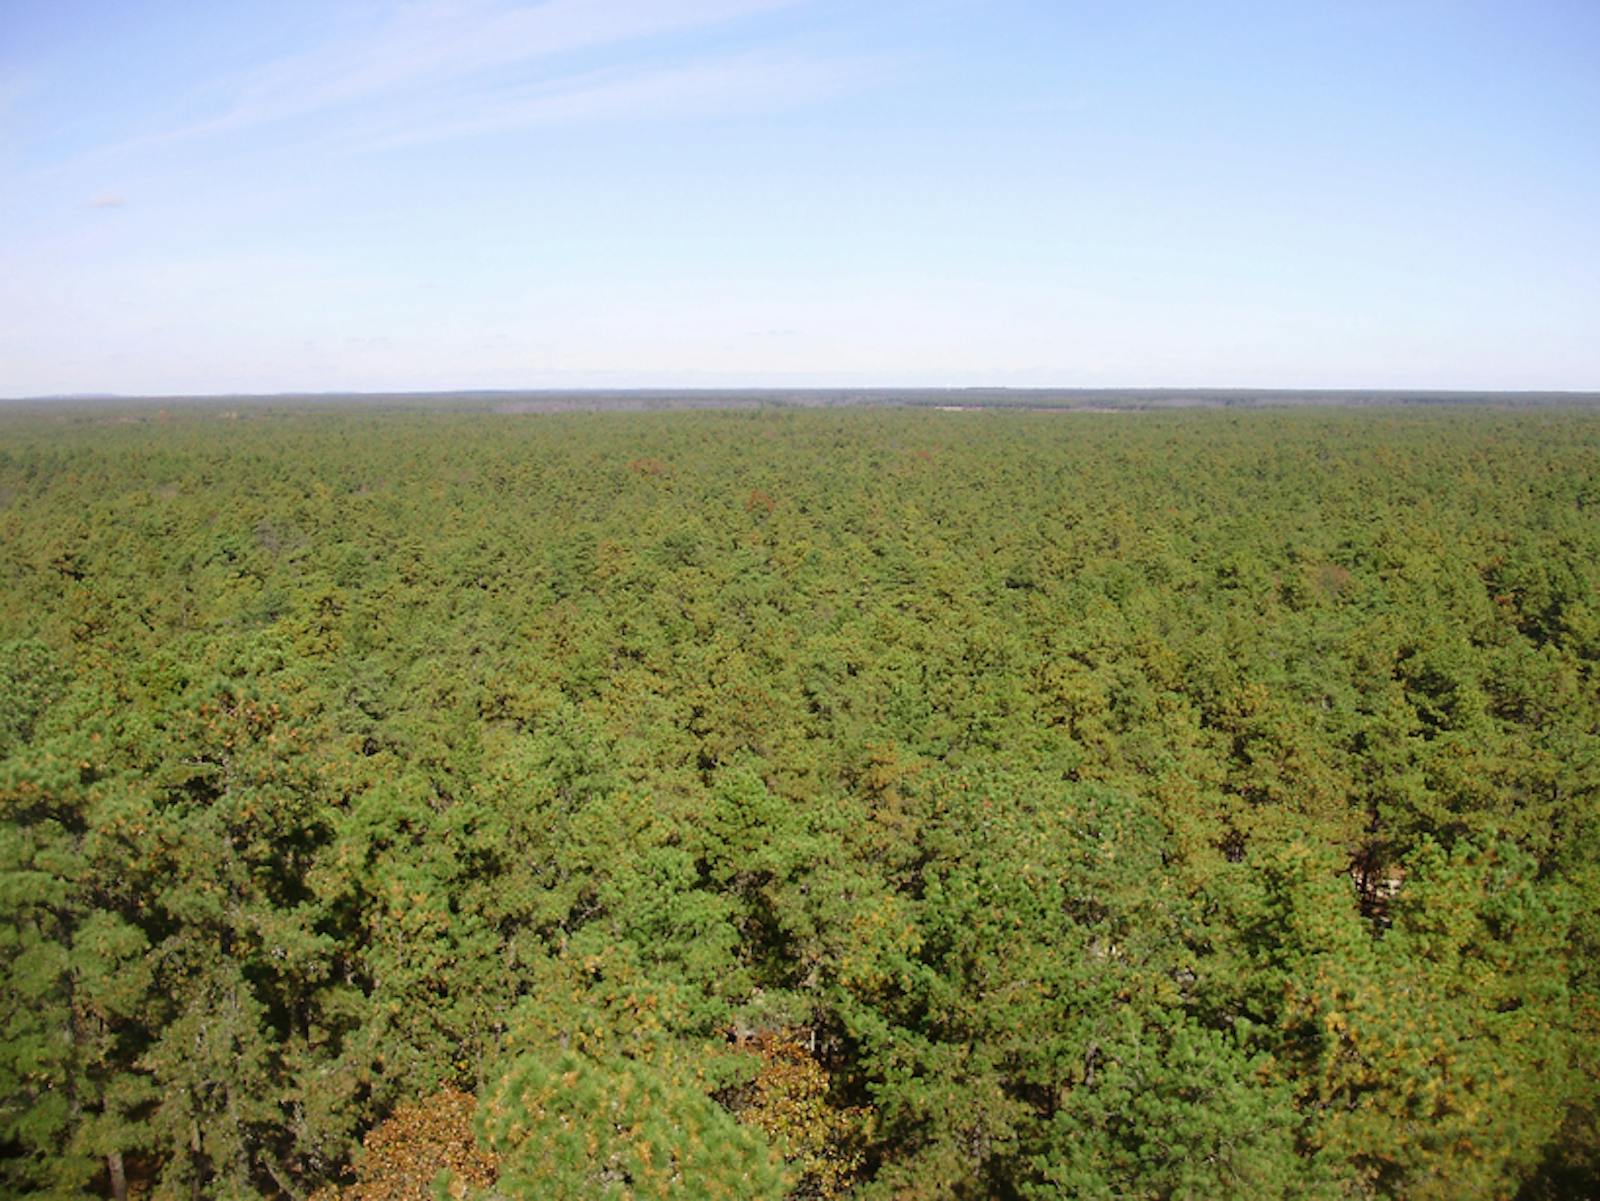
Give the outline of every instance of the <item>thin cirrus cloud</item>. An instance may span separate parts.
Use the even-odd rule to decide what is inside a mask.
[[[526,85],[482,89],[458,96],[419,118],[393,111],[345,130],[342,139],[362,149],[378,150],[508,132],[522,127],[593,121],[684,118],[750,110],[752,106],[774,107],[816,100],[883,76],[885,63],[865,57],[824,59],[749,53],[654,69],[597,71]]]
[[[118,209],[126,206],[127,201],[122,195],[107,193],[96,196],[88,202],[88,207],[95,209]]]
[[[809,93],[840,81],[847,72],[836,62],[768,59],[741,56],[668,68],[644,68],[552,81],[531,78],[554,59],[579,52],[625,51],[630,45],[727,24],[799,3],[795,0],[553,0],[531,7],[498,2],[454,3],[432,1],[400,8],[386,21],[256,69],[234,82],[218,114],[156,136],[150,141],[186,140],[312,117],[346,122],[376,145],[396,144],[554,119],[616,114],[634,95],[641,104],[664,99],[704,106],[717,94],[767,91],[779,98]],[[424,109],[430,117],[406,134],[374,128],[373,112],[401,114]]]

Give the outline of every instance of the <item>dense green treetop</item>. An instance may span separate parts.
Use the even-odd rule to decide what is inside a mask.
[[[1108,413],[862,411],[520,415],[246,409],[240,414],[0,414],[0,1183],[11,1194],[301,1198],[368,1178],[362,1137],[474,1092],[478,1148],[439,1161],[497,1164],[498,1180],[441,1180],[458,1197],[1560,1197],[1600,1177],[1600,417],[1583,412],[1466,410]]]

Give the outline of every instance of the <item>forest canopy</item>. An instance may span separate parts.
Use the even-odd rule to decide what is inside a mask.
[[[1600,1188],[1600,415],[1542,410],[1048,413],[863,410],[529,415],[195,410],[0,416],[0,1189],[43,1196],[458,1198],[1555,1198]]]

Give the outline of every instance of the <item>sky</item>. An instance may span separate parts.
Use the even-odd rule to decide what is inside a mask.
[[[930,386],[1600,389],[1600,4],[1592,0],[1370,0],[1176,3],[1055,0],[285,0],[208,4],[161,0],[0,0],[0,396],[571,387]]]

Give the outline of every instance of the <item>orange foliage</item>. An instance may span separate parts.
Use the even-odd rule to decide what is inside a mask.
[[[442,1172],[449,1171],[451,1195],[459,1197],[493,1183],[497,1173],[497,1157],[478,1146],[471,1127],[476,1103],[471,1095],[447,1088],[420,1102],[404,1104],[367,1134],[355,1182],[341,1189],[332,1185],[318,1191],[310,1201],[432,1201],[434,1184]]]
[[[865,1159],[862,1147],[869,1132],[870,1111],[863,1107],[843,1107],[833,1104],[828,1097],[830,1083],[826,1070],[792,1033],[762,1033],[739,1039],[741,1045],[759,1057],[762,1063],[753,1081],[733,1098],[731,1106],[740,1123],[760,1129],[772,1142],[783,1149],[785,1161],[799,1177],[790,1197],[830,1200],[846,1194]]]

